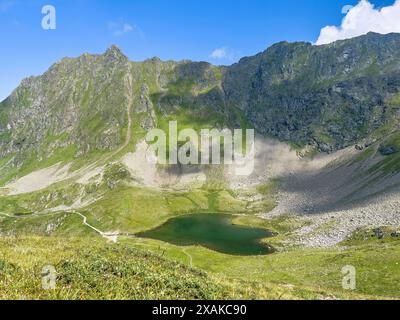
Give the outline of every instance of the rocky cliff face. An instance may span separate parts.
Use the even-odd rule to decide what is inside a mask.
[[[25,161],[27,157],[45,158],[57,150],[74,147],[74,156],[84,154],[94,149],[107,150],[122,142],[122,131],[127,125],[127,119],[125,109],[127,102],[125,81],[129,67],[129,62],[116,47],[112,47],[104,55],[94,56],[86,54],[76,59],[64,59],[54,65],[42,76],[25,79],[12,95],[1,104],[0,115],[0,153],[1,157],[16,155],[14,160],[16,165]]]
[[[323,151],[333,151],[367,138],[379,128],[386,127],[396,131],[400,105],[400,34],[385,35],[369,34],[368,35],[323,46],[316,46],[306,43],[279,43],[253,57],[243,58],[240,62],[229,67],[218,67],[202,62],[163,62],[157,58],[139,62],[130,62],[117,47],[112,47],[103,55],[84,55],[74,59],[66,58],[52,66],[43,76],[25,79],[11,96],[0,104],[0,166],[22,167],[30,162],[51,159],[77,158],[95,152],[105,152],[117,149],[125,143],[126,134],[132,129],[131,136],[142,135],[151,128],[164,126],[167,120],[176,119],[184,126],[200,127],[209,126],[253,126],[261,133],[303,146],[309,144],[316,146]]]
[[[368,35],[323,46],[313,46],[307,43],[278,43],[255,57],[245,58],[228,69],[223,78],[223,84],[227,103],[237,107],[244,111],[248,120],[261,132],[275,136],[281,139],[301,144],[317,144],[322,151],[329,151],[339,149],[367,136],[376,129],[393,119],[397,112],[399,106],[392,103],[400,89],[400,34],[381,35],[370,33]]]

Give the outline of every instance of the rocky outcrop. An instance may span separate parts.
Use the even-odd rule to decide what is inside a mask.
[[[237,107],[245,113],[247,118],[260,132],[302,145],[307,144],[318,145],[320,150],[325,151],[336,150],[355,143],[398,115],[399,106],[393,107],[390,99],[400,91],[400,34],[381,35],[370,33],[368,35],[323,46],[316,46],[306,43],[279,43],[254,57],[244,58],[238,63],[228,68],[224,76],[223,83],[227,103]]]

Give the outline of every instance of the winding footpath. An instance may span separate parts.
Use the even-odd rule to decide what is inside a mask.
[[[83,224],[93,230],[104,238],[112,242],[117,243],[118,241],[118,236],[121,234],[117,233],[114,233],[104,232],[98,229],[92,225],[87,222],[87,217],[80,213],[76,211],[71,212],[75,214],[76,214],[82,218],[83,220]]]
[[[186,250],[188,249],[183,249],[182,251],[189,259],[189,265],[192,269],[193,265],[193,258]]]
[[[105,232],[104,232],[98,229],[89,223],[87,221],[87,217],[82,214],[82,213],[75,211],[70,212],[79,216],[83,219],[82,224],[87,227],[91,229],[100,235],[104,238],[112,242],[117,243],[118,241],[118,236],[119,236],[123,235],[119,233]],[[20,219],[38,216],[43,216],[56,214],[56,212],[40,213],[35,213],[20,215],[22,216],[11,215],[7,213],[0,212],[0,216],[13,219]]]

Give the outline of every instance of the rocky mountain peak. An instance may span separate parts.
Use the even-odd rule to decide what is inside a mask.
[[[111,47],[107,49],[104,55],[107,59],[108,60],[112,61],[119,60],[127,60],[128,58],[124,55],[119,47],[115,45],[112,45]]]

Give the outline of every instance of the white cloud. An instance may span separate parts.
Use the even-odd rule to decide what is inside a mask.
[[[234,53],[227,47],[216,48],[210,55],[210,58],[223,60],[221,59],[233,60],[234,58]]]
[[[222,59],[227,57],[227,55],[226,48],[217,48],[219,49],[215,49],[211,54],[210,57],[216,59]]]
[[[126,34],[133,32],[137,33],[141,38],[144,38],[144,34],[142,30],[137,26],[136,25],[132,25],[121,20],[117,21],[110,21],[108,24],[108,29],[112,32],[114,36],[120,37]]]
[[[319,37],[316,43],[318,45],[327,44],[339,40],[347,39],[366,34],[369,32],[374,32],[382,34],[386,34],[394,32],[400,32],[400,0],[396,0],[394,4],[383,8],[376,8],[367,0],[361,0],[356,6],[350,8],[342,22],[341,26],[327,26],[322,29]]]
[[[124,23],[121,29],[116,31],[115,34],[115,35],[120,36],[126,33],[129,33],[133,31],[134,29],[130,24]]]

